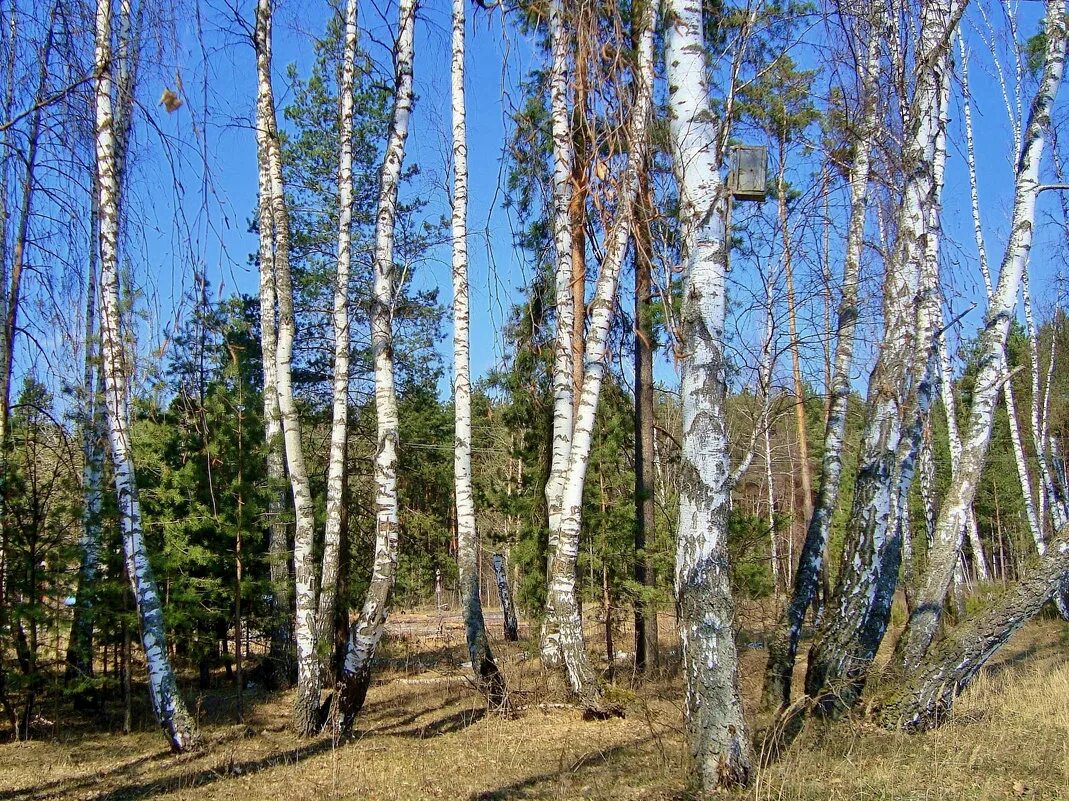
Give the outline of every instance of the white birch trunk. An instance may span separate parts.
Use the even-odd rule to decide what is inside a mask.
[[[941,145],[949,78],[948,45],[965,6],[956,0],[930,0],[922,9],[917,61],[921,66],[913,99],[907,110],[907,133],[903,157],[907,179],[897,217],[895,246],[886,267],[883,295],[884,332],[879,356],[869,379],[868,400],[852,508],[831,615],[825,622],[810,653],[806,682],[806,693],[817,700],[818,713],[837,716],[857,702],[886,628],[901,563],[901,520],[909,485],[914,473],[923,420],[935,390],[937,363],[934,340],[939,308],[937,261]]]
[[[540,641],[541,660],[545,666],[559,666],[562,661],[558,617],[551,585],[557,572],[554,562],[558,544],[562,500],[573,434],[573,409],[572,332],[574,324],[574,304],[572,290],[572,233],[569,212],[572,192],[571,171],[574,158],[568,101],[568,60],[569,38],[564,26],[564,0],[549,0],[549,28],[551,43],[550,97],[552,128],[553,200],[553,222],[555,253],[555,306],[556,328],[552,381],[554,401],[550,471],[545,490],[549,527],[546,606]]]
[[[371,320],[377,421],[377,444],[374,465],[376,523],[375,552],[370,585],[359,618],[352,625],[344,663],[340,694],[341,726],[347,729],[363,704],[370,681],[372,660],[384,628],[397,560],[398,530],[397,468],[398,416],[394,377],[392,322],[395,295],[394,258],[394,229],[397,210],[397,197],[413,100],[413,59],[416,0],[400,0],[398,37],[395,52],[395,97],[388,141],[381,170],[374,250],[374,276]]]
[[[832,519],[837,508],[842,476],[842,453],[851,383],[851,370],[858,311],[858,293],[868,196],[871,155],[877,132],[877,88],[880,77],[880,54],[882,14],[874,13],[868,23],[866,54],[860,85],[861,105],[849,181],[850,209],[843,270],[842,294],[837,316],[837,342],[825,431],[821,474],[813,514],[808,522],[806,536],[795,573],[793,594],[787,607],[784,630],[770,641],[762,704],[769,709],[786,705],[790,702],[792,677],[805,614],[818,588]]]
[[[740,697],[733,600],[729,581],[726,546],[729,505],[729,457],[724,403],[726,394],[723,343],[726,308],[727,241],[724,220],[726,193],[720,177],[722,132],[709,104],[702,4],[697,0],[665,0],[668,23],[666,55],[672,149],[680,196],[685,265],[682,315],[682,453],[680,469],[680,499],[675,574],[685,688],[685,718],[693,784],[707,793],[721,785],[747,785],[751,769],[750,743]]]
[[[346,473],[345,462],[348,427],[348,398],[350,335],[349,326],[349,281],[350,277],[353,203],[353,140],[354,94],[358,33],[357,24],[358,0],[347,0],[345,8],[342,65],[339,86],[339,157],[338,190],[339,225],[337,251],[337,267],[332,319],[334,339],[334,369],[332,393],[332,419],[326,491],[326,512],[320,590],[317,611],[318,628],[317,643],[332,642],[335,627],[337,583],[339,571]],[[324,674],[329,673],[333,648],[321,647]]]
[[[937,631],[944,599],[958,558],[967,509],[971,506],[987,452],[997,395],[1006,379],[1004,349],[1032,239],[1039,182],[1039,169],[1052,109],[1062,77],[1065,55],[1065,0],[1048,0],[1046,20],[1046,49],[1042,80],[1031,107],[1017,169],[1010,237],[1000,270],[998,285],[994,291],[979,339],[980,361],[969,419],[957,472],[942,506],[936,531],[936,541],[928,560],[928,567],[917,595],[917,602],[898,647],[901,663],[907,670],[919,664]]]
[[[597,715],[615,710],[604,709],[599,678],[591,665],[585,649],[581,617],[575,598],[575,574],[581,527],[582,499],[601,384],[606,368],[606,345],[615,305],[620,272],[628,247],[639,184],[639,175],[645,160],[653,81],[653,3],[643,3],[632,22],[641,29],[635,73],[636,89],[627,132],[628,157],[613,225],[608,234],[608,244],[600,269],[590,310],[590,319],[584,358],[584,374],[569,454],[549,589],[558,626],[558,637],[571,688],[590,713]]]
[[[294,631],[297,651],[298,687],[294,712],[295,730],[305,736],[315,734],[320,724],[321,674],[317,649],[316,592],[316,569],[314,557],[314,512],[301,441],[300,425],[292,391],[291,364],[295,327],[292,286],[289,263],[289,224],[284,189],[281,155],[271,80],[272,26],[272,0],[258,0],[254,38],[257,60],[257,125],[261,164],[267,185],[271,219],[270,231],[261,230],[261,290],[265,289],[265,281],[272,282],[277,313],[269,298],[261,297],[261,313],[275,318],[275,385],[295,512],[294,557],[296,611]],[[271,279],[266,279],[262,272],[270,265]],[[270,258],[265,262],[265,247],[271,247]],[[265,246],[264,237],[269,235],[272,240]],[[262,328],[269,330],[264,319]]]
[[[101,279],[100,288],[100,325],[102,368],[105,384],[104,397],[126,563],[137,608],[153,709],[174,750],[185,751],[197,744],[196,727],[178,692],[176,678],[168,657],[162,603],[144,544],[129,425],[129,407],[125,352],[120,324],[120,303],[118,277],[118,216],[121,174],[117,172],[115,125],[116,120],[112,102],[111,0],[98,0],[96,9],[95,82],[95,143],[98,190]]]
[[[479,590],[478,540],[473,492],[471,458],[472,450],[469,293],[467,243],[468,181],[465,90],[465,0],[453,0],[452,18],[451,96],[454,182],[452,202],[452,250],[455,437],[454,444],[454,471],[459,579],[468,650],[473,670],[492,707],[500,707],[505,699],[504,677],[496,665],[486,632]]]

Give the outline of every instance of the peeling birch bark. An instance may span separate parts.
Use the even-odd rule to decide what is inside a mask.
[[[729,458],[724,402],[726,393],[723,342],[726,308],[727,241],[724,220],[726,193],[720,177],[722,130],[709,104],[702,5],[699,0],[665,0],[668,21],[666,59],[670,113],[670,135],[680,198],[685,267],[681,323],[683,354],[682,399],[683,435],[680,471],[680,502],[675,571],[675,588],[682,648],[685,689],[684,713],[692,782],[706,793],[722,786],[746,785],[750,780],[751,758],[749,737],[740,697],[734,627],[735,608],[730,586],[726,547],[730,487]]]
[[[916,732],[934,728],[946,720],[956,699],[972,681],[987,662],[1009,639],[1017,629],[1037,614],[1044,604],[1069,581],[1069,529],[1063,528],[1051,546],[1022,579],[1003,593],[975,617],[959,625],[912,668],[903,684],[873,704],[876,715],[887,727]]]
[[[502,607],[504,634],[507,641],[515,643],[518,639],[518,622],[506,571],[505,558],[500,552],[492,555],[492,563],[500,602]]]
[[[95,133],[100,249],[100,327],[102,368],[105,384],[104,398],[126,564],[135,599],[148,675],[150,696],[154,712],[175,751],[185,751],[195,746],[198,738],[195,723],[181,698],[167,649],[162,603],[144,544],[129,425],[129,387],[120,321],[118,266],[119,201],[122,176],[117,170],[116,136],[115,131],[117,117],[113,108],[112,93],[111,0],[98,0],[96,9],[95,76]],[[132,102],[131,96],[120,101]]]
[[[352,624],[338,692],[341,729],[348,730],[362,707],[370,684],[372,661],[384,628],[397,561],[398,531],[397,471],[398,415],[394,376],[392,329],[393,306],[396,292],[394,270],[394,229],[397,211],[397,197],[413,100],[413,59],[416,0],[400,0],[398,31],[395,53],[394,103],[388,140],[381,169],[373,263],[372,334],[377,422],[377,443],[374,464],[376,525],[375,552],[370,585],[358,619]]]
[[[550,0],[548,17],[551,46],[550,100],[552,127],[553,202],[553,222],[555,253],[555,305],[556,327],[552,380],[554,403],[550,470],[545,490],[549,525],[547,583],[551,583],[557,571],[554,562],[557,553],[562,500],[573,433],[573,408],[572,335],[574,323],[572,236],[570,214],[572,188],[571,176],[574,157],[568,100],[568,61],[569,39],[565,29],[563,0]],[[553,593],[547,590],[546,607],[540,639],[540,653],[543,664],[550,668],[562,664],[558,616]]]
[[[960,550],[966,511],[971,505],[987,453],[997,396],[1006,378],[1004,349],[1032,239],[1039,182],[1039,169],[1051,113],[1063,73],[1066,45],[1065,0],[1047,0],[1045,61],[1040,85],[1032,103],[1017,167],[1010,239],[1001,265],[998,283],[992,296],[979,339],[980,361],[968,424],[957,471],[941,510],[936,530],[936,541],[929,556],[927,569],[917,594],[917,603],[896,649],[901,666],[908,670],[919,664],[937,632],[947,591]]]

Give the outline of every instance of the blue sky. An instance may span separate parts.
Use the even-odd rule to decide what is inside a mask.
[[[247,229],[256,201],[256,151],[251,119],[256,91],[252,45],[221,4],[204,0],[199,17],[177,19],[166,60],[147,60],[143,74],[141,123],[138,128],[130,227],[135,281],[143,288],[145,351],[167,340],[177,319],[190,311],[181,301],[193,282],[192,259],[196,259],[218,295],[256,292],[258,282],[248,259],[258,245]],[[514,221],[504,207],[502,153],[512,108],[520,102],[519,82],[540,59],[532,42],[494,12],[471,9],[469,16],[468,87],[473,373],[480,376],[500,361],[504,351],[501,329],[510,307],[529,278],[529,266],[513,245]],[[1012,143],[1005,105],[994,68],[994,54],[1001,55],[1011,106],[1017,89],[1006,44],[991,39],[975,3],[962,25],[970,51],[981,203],[989,258],[995,272],[1003,251],[1012,195]],[[427,200],[429,217],[448,213],[449,16],[446,4],[425,4],[417,24],[415,78],[417,100],[408,145],[408,159],[419,163],[423,173],[409,189]],[[972,337],[983,310],[962,144],[960,92],[956,86],[951,109],[951,141],[944,198],[944,260],[952,307],[958,311],[976,300],[979,308],[961,321],[958,332]],[[275,19],[275,89],[279,109],[289,100],[284,70],[292,62],[306,75],[312,58],[312,39],[323,31],[327,4],[281,1]],[[1047,316],[1054,301],[1054,276],[1064,259],[1056,193],[1043,194],[1032,261],[1039,316]],[[392,6],[380,13],[367,2],[361,7],[361,43],[386,74],[397,11]],[[448,246],[432,251],[419,280],[439,286],[441,302],[448,304],[451,296]],[[734,257],[733,270],[737,299],[754,290],[757,265]],[[1018,18],[1021,39],[1036,31],[1043,7],[1038,3],[1021,3]],[[759,314],[737,320],[739,344],[756,341],[765,327]],[[186,102],[174,115],[154,104],[163,88],[179,86]],[[819,57],[823,44],[818,37],[794,54],[803,64]],[[658,378],[671,386],[678,377],[666,357],[658,368]],[[871,358],[879,329],[872,328],[860,351]],[[996,3],[986,10],[996,28],[1006,27]],[[803,180],[814,162],[801,159],[791,166]],[[832,234],[833,259],[840,258],[842,231]],[[819,361],[814,360],[809,377],[819,383]],[[448,335],[442,344],[445,365],[450,362]],[[251,20],[251,2],[241,3],[246,22]],[[1033,87],[1025,75],[1025,109]],[[776,253],[763,254],[766,265],[775,263]],[[862,380],[867,370],[860,364],[856,375]],[[818,325],[819,309],[813,309],[813,326]],[[448,374],[440,389],[448,394]],[[1069,103],[1068,89],[1059,106]],[[763,212],[774,213],[774,201]]]

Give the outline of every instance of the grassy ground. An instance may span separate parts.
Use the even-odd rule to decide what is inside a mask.
[[[296,739],[287,728],[292,694],[270,695],[246,690],[244,723],[236,724],[235,698],[225,688],[193,698],[208,746],[199,753],[173,757],[141,707],[135,711],[135,732],[124,736],[85,722],[52,727],[48,738],[0,746],[0,801],[39,801],[45,799],[236,799],[252,801],[276,799],[685,799],[680,682],[670,669],[654,681],[640,683],[618,671],[616,697],[626,705],[626,718],[586,723],[568,702],[559,678],[542,673],[532,643],[496,644],[519,713],[512,719],[484,715],[483,700],[464,681],[462,636],[453,619],[429,627],[413,616],[398,620],[353,739]],[[1069,662],[1065,624],[1043,620],[1026,627],[958,704],[953,721],[936,732],[914,736],[892,734],[857,721],[807,730],[779,762],[759,772],[754,787],[736,797],[760,799],[1069,799]],[[743,685],[748,704],[758,693],[765,652],[753,645],[743,648]]]

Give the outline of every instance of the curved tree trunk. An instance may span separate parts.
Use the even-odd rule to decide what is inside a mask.
[[[747,785],[751,770],[750,743],[740,697],[734,627],[735,608],[729,581],[726,547],[730,487],[725,407],[725,370],[723,343],[726,308],[727,241],[724,220],[726,194],[720,178],[722,132],[710,109],[703,39],[703,12],[700,0],[668,0],[667,71],[671,115],[670,132],[681,205],[685,266],[681,319],[684,354],[682,384],[682,448],[675,584],[686,690],[684,711],[693,782],[706,793],[722,785]]]
[[[321,722],[320,705],[322,674],[317,644],[317,586],[314,553],[314,513],[308,476],[304,461],[299,418],[293,396],[291,366],[295,326],[292,283],[289,262],[289,222],[284,187],[281,152],[271,83],[272,21],[272,0],[258,0],[254,37],[257,59],[258,92],[257,99],[257,129],[261,140],[260,167],[266,174],[272,226],[267,232],[261,227],[261,271],[265,269],[263,237],[271,235],[269,264],[272,269],[274,299],[276,304],[275,379],[285,452],[294,504],[295,633],[298,680],[294,711],[294,727],[299,734],[309,736],[318,731]],[[261,313],[268,302],[261,297]]]
[[[956,698],[971,682],[986,663],[1009,639],[1018,628],[1037,614],[1042,607],[1069,579],[1069,528],[1063,528],[1036,565],[1018,582],[1002,594],[975,617],[960,624],[911,669],[905,682],[875,704],[878,716],[887,727],[921,731],[937,726],[946,719]]]
[[[935,337],[939,304],[937,262],[932,257],[938,235],[931,222],[938,217],[938,155],[943,116],[940,107],[949,79],[947,49],[965,5],[958,0],[931,0],[922,10],[917,88],[907,111],[908,137],[903,157],[907,179],[897,218],[895,247],[886,268],[883,296],[884,329],[879,356],[869,379],[867,407],[852,512],[848,525],[839,581],[825,622],[810,653],[805,692],[817,700],[818,713],[837,715],[857,702],[888,623],[901,560],[901,518],[915,466],[924,417],[934,393],[937,369]]]
[[[576,601],[575,580],[581,523],[583,493],[601,384],[606,368],[606,345],[612,320],[620,272],[630,239],[640,172],[645,160],[653,81],[653,2],[644,3],[631,22],[642,30],[635,71],[636,90],[627,133],[628,158],[615,219],[608,235],[608,243],[596,284],[584,357],[585,370],[566,473],[552,574],[549,589],[557,619],[559,640],[571,688],[590,713],[596,716],[615,711],[604,706],[599,678],[591,666],[584,644],[581,616]]]
[[[111,9],[109,0],[98,0],[96,13],[95,86],[95,139],[100,218],[101,308],[100,330],[103,374],[105,381],[105,404],[123,537],[125,559],[136,603],[148,674],[150,696],[157,719],[166,732],[173,750],[185,751],[198,742],[195,724],[179,694],[175,675],[168,656],[161,600],[144,544],[129,427],[129,391],[124,344],[120,324],[120,305],[117,256],[119,221],[118,217],[121,175],[117,170],[116,136],[112,97]],[[120,98],[121,102],[131,102],[133,98]]]
[[[395,295],[394,260],[394,228],[397,210],[397,197],[413,100],[413,59],[416,0],[400,0],[395,63],[395,99],[388,141],[381,170],[379,203],[376,220],[372,309],[372,347],[374,364],[377,423],[377,444],[374,465],[376,524],[375,553],[370,584],[359,618],[352,625],[338,694],[342,729],[348,729],[363,705],[370,682],[372,661],[384,628],[397,560],[398,526],[397,476],[398,414],[393,371],[392,320]]]

